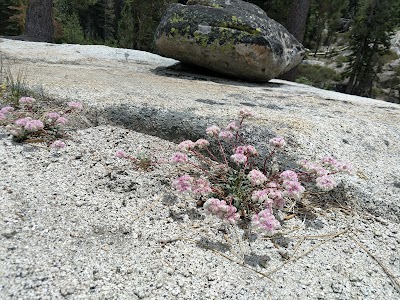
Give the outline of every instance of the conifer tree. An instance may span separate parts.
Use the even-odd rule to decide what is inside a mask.
[[[353,28],[352,28],[349,42],[353,53],[351,57],[350,65],[348,71],[349,79],[346,88],[346,93],[364,96],[370,96],[374,81],[381,70],[382,65],[380,62],[379,56],[386,52],[389,48],[390,44],[390,38],[395,26],[395,18],[392,12],[392,8],[396,5],[396,0],[361,0],[360,6],[358,10]]]
[[[124,48],[134,48],[135,22],[134,23],[133,13],[132,0],[127,0],[125,3],[121,12],[121,18],[118,23],[118,41],[120,46]]]

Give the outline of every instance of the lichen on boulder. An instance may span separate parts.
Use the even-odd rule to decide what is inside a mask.
[[[268,17],[266,13],[256,5],[239,0],[190,0],[185,4],[172,4],[163,17],[157,29],[155,36],[156,44],[159,54],[176,59],[184,63],[191,64],[230,76],[250,81],[265,82],[289,70],[301,62],[305,52],[303,46],[280,24]]]

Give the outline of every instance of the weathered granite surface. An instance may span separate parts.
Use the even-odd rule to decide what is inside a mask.
[[[399,295],[399,274],[400,105],[324,91],[279,80],[266,84],[251,84],[223,79],[176,68],[165,68],[177,62],[144,52],[100,46],[59,45],[0,40],[0,51],[4,66],[14,74],[25,71],[27,84],[36,91],[53,97],[55,102],[78,100],[84,102],[89,128],[72,133],[66,149],[60,153],[29,145],[14,144],[1,127],[0,136],[0,298],[5,299],[95,299],[104,298],[135,299],[212,299],[336,299],[397,299]],[[167,155],[175,149],[171,142],[202,135],[205,126],[234,119],[240,107],[251,107],[257,114],[245,133],[260,150],[271,135],[283,135],[289,143],[282,157],[289,165],[299,158],[317,158],[330,154],[352,162],[358,171],[354,177],[346,177],[335,192],[317,197],[307,212],[288,219],[283,223],[283,236],[245,235],[241,228],[221,225],[217,220],[205,217],[203,211],[195,207],[193,199],[185,199],[170,192],[169,183],[175,172],[168,166],[146,173],[133,170],[128,161],[115,159],[115,148],[136,151],[157,150],[158,155]],[[271,273],[272,281],[265,276]]]

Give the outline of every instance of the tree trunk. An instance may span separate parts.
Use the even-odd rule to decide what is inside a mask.
[[[46,42],[54,42],[54,36],[53,13],[53,0],[30,0],[27,12],[26,18],[25,31],[24,35],[28,39],[35,41]]]
[[[308,14],[310,7],[311,0],[292,0],[288,16],[287,23],[287,28],[290,33],[301,43],[303,42],[306,29],[306,25]],[[287,72],[280,76],[280,78],[285,80],[294,81],[296,77],[297,73],[297,68],[295,67]]]
[[[287,28],[290,33],[301,43],[303,42],[306,29],[306,24],[309,10],[310,6],[311,0],[292,0],[288,16],[287,23]]]

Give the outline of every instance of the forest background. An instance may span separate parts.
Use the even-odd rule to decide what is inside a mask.
[[[294,73],[286,75],[285,79],[351,94],[371,97],[393,102],[400,103],[400,1],[394,0],[248,0],[265,10],[268,16],[282,24],[308,49],[306,58]],[[31,23],[36,21],[34,15],[48,11],[52,21],[51,43],[103,44],[108,46],[141,50],[155,53],[154,34],[163,14],[171,3],[186,3],[180,0],[0,0],[0,36],[32,36]],[[399,35],[398,51],[390,50],[392,38],[395,34]],[[32,30],[50,32],[45,28],[36,28]],[[46,10],[44,5],[53,8]]]

